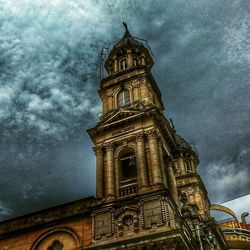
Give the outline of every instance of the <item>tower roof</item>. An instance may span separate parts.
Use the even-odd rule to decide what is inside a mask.
[[[127,25],[124,21],[123,24],[125,28],[125,32],[122,38],[115,43],[113,47],[114,48],[116,49],[122,47],[127,44],[132,45],[144,47],[142,43],[134,38],[130,33],[128,29]]]

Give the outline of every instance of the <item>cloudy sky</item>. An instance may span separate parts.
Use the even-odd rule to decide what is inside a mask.
[[[99,52],[103,46],[121,37],[124,31],[121,21],[126,21],[132,34],[138,37],[147,39],[154,54],[155,63],[153,73],[162,92],[167,117],[172,118],[179,133],[198,148],[200,160],[199,171],[206,185],[213,203],[226,201],[250,193],[250,112],[250,2],[246,0],[189,0],[164,0],[160,1],[140,0],[111,0],[107,1],[57,0],[0,0],[0,188],[0,219],[2,220],[95,194],[95,161],[91,142],[85,130],[94,126],[97,121],[97,115],[101,110],[101,104],[97,92],[99,84]]]

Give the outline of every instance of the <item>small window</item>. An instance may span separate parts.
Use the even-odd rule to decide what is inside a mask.
[[[127,67],[127,63],[126,59],[124,59],[120,61],[120,69],[121,71],[126,69]]]
[[[56,240],[54,241],[53,242],[47,249],[48,250],[63,250],[63,245],[60,241]]]
[[[139,64],[139,60],[136,58],[134,58],[133,61],[133,66],[138,66]]]
[[[190,165],[188,161],[184,161],[184,166],[186,171],[189,172],[191,171],[191,169]]]
[[[129,90],[125,89],[126,90],[122,90],[118,95],[118,106],[123,107],[121,106],[125,106],[129,104],[130,104],[130,94]]]

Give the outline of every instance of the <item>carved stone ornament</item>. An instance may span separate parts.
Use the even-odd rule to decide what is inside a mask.
[[[181,196],[180,200],[182,204],[181,211],[182,216],[186,218],[195,219],[199,218],[198,217],[198,215],[195,210],[193,206],[193,205],[188,203],[188,198],[186,193],[182,193]]]
[[[126,206],[117,211],[116,217],[117,229],[117,235],[120,236],[130,233],[137,232],[139,231],[139,223],[138,212],[139,212],[138,208],[134,207],[126,207]]]
[[[136,134],[136,141],[144,141],[144,139],[145,133],[143,132]]]
[[[146,134],[149,140],[150,139],[157,138],[158,135],[155,129],[152,129],[148,131],[147,130]]]
[[[113,95],[113,91],[111,90],[107,90],[106,93],[107,97],[112,97]]]
[[[111,142],[104,144],[105,150],[108,151],[114,151],[115,147],[115,143],[114,142]]]
[[[94,147],[93,149],[96,155],[102,155],[103,153],[103,146],[96,146],[98,147]]]

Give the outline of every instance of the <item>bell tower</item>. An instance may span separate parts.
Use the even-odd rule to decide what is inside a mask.
[[[161,93],[150,71],[153,64],[152,54],[142,41],[134,38],[130,33],[125,23],[125,32],[122,38],[114,44],[105,61],[104,66],[108,73],[107,77],[101,80],[99,92],[102,102],[102,115],[99,122],[96,127],[88,131],[95,145],[95,150],[97,163],[96,196],[107,201],[121,199],[154,190],[170,188],[173,199],[178,203],[177,190],[171,157],[171,149],[175,144],[174,138],[171,134],[172,128],[170,123],[163,115],[164,108],[161,99]]]
[[[196,171],[198,160],[197,154],[189,144],[176,133],[173,123],[163,115],[164,108],[161,98],[161,93],[151,73],[151,69],[154,63],[152,53],[145,40],[133,37],[128,30],[127,24],[124,22],[125,32],[122,38],[105,48],[106,53],[102,50],[101,62],[107,72],[106,76],[101,78],[99,92],[102,103],[102,113],[98,122],[95,127],[87,130],[94,144],[94,149],[96,157],[96,193],[97,203],[91,208],[93,241],[92,249],[121,249],[125,246],[129,249],[218,249],[213,247],[202,248],[202,245],[207,246],[211,243],[201,238],[201,233],[206,232],[215,243],[221,245],[220,249],[225,249],[223,236],[219,232],[216,236],[204,220],[211,220],[208,213],[209,202],[206,196],[206,191],[199,176]],[[211,226],[217,227],[212,221]],[[200,225],[206,228],[201,230]]]

